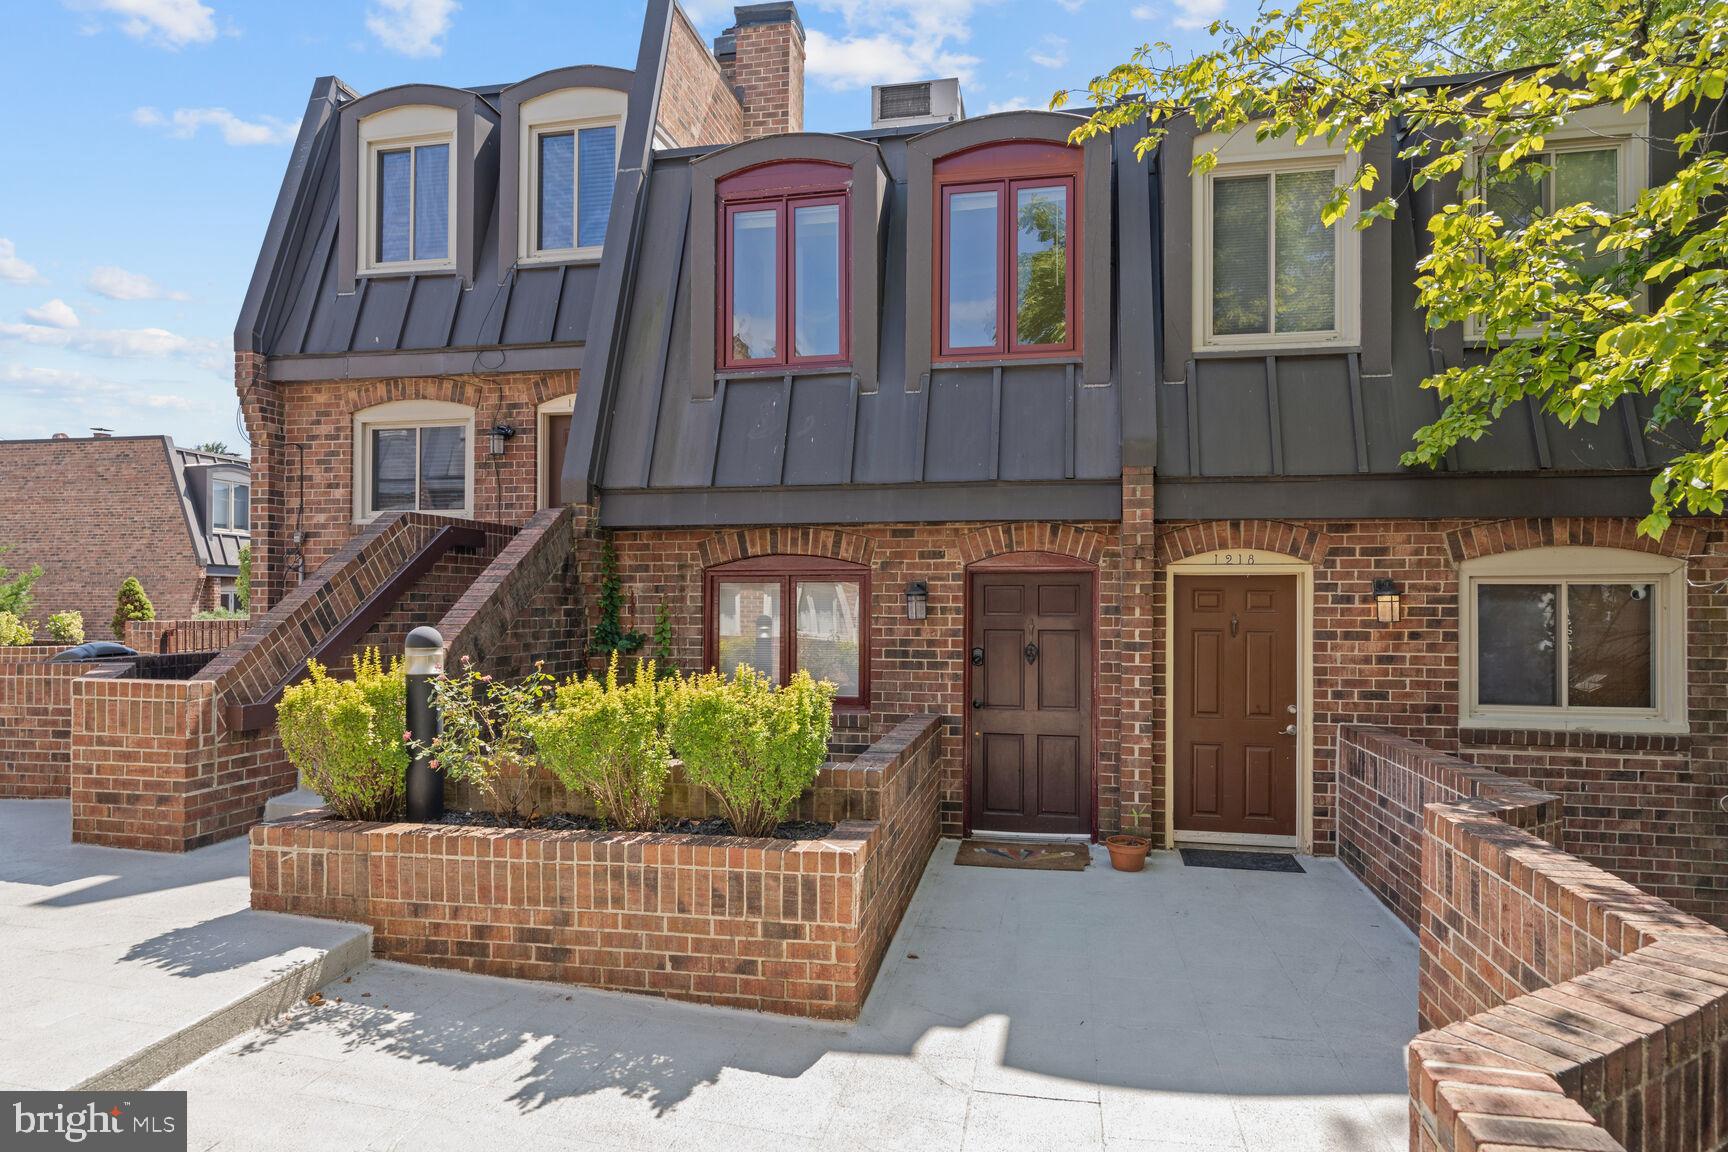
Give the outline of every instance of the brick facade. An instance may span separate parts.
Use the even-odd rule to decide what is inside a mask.
[[[657,127],[677,147],[736,142],[744,138],[744,110],[727,76],[681,8],[674,7]]]
[[[1498,1148],[1719,1150],[1728,1146],[1728,1098],[1722,1091],[1728,1041],[1728,935],[1580,859],[1539,835],[1553,832],[1559,798],[1378,730],[1351,726],[1340,735],[1344,812],[1387,813],[1400,829],[1420,820],[1420,871],[1410,874],[1411,855],[1380,855],[1380,832],[1347,818],[1341,830],[1347,862],[1362,848],[1371,869],[1359,873],[1378,891],[1396,893],[1392,908],[1408,919],[1407,895],[1419,890],[1421,1035],[1410,1045],[1411,1147],[1418,1152]]]
[[[6,492],[0,511],[0,565],[16,571],[38,563],[44,572],[35,585],[33,619],[39,622],[56,611],[81,611],[88,639],[109,639],[118,586],[129,576],[137,576],[160,617],[189,616],[201,608],[206,576],[193,542],[164,436],[149,436],[0,442],[0,477]]]
[[[774,20],[742,20],[721,39],[731,38],[731,51],[717,51],[717,58],[728,82],[737,93],[744,112],[743,131],[747,139],[803,130],[803,86],[805,59],[805,37],[795,12],[788,7]]]
[[[847,813],[828,839],[796,842],[676,835],[520,831],[335,821],[314,813],[258,827],[252,833],[252,887],[254,908],[361,921],[373,926],[375,950],[385,957],[490,974],[560,981],[764,1011],[836,1019],[856,1018],[936,839],[935,766],[939,721],[929,716],[906,721],[846,770],[849,777],[868,776],[871,787],[849,789],[848,805],[873,792],[875,816]]]
[[[229,619],[206,619],[131,621],[127,622],[125,644],[142,653],[214,652],[225,648],[236,641],[249,628],[250,620],[243,618]]]

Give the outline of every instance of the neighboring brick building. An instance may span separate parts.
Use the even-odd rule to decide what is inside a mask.
[[[224,605],[232,606],[240,549],[247,541],[248,465],[244,458],[178,448],[165,436],[92,437],[0,442],[0,485],[7,497],[0,505],[0,566],[16,570],[40,564],[42,575],[34,587],[34,619],[39,622],[56,611],[75,610],[82,612],[88,639],[109,638],[119,585],[129,576],[138,577],[160,618],[183,618]]]
[[[1327,191],[1363,158],[1313,143],[1229,141],[1214,172],[1192,175],[1192,126],[1140,157],[1131,129],[1072,145],[1076,114],[1024,111],[966,119],[911,84],[874,103],[899,118],[844,135],[802,132],[803,30],[790,3],[747,5],[709,51],[673,3],[654,0],[634,72],[579,66],[492,90],[404,87],[364,97],[319,81],[237,334],[238,381],[256,454],[260,597],[274,604],[376,515],[399,508],[520,525],[545,505],[574,504],[575,611],[592,619],[598,528],[617,545],[628,627],[648,633],[665,607],[677,663],[695,669],[743,654],[772,676],[805,665],[841,684],[840,742],[853,747],[914,713],[944,714],[940,795],[944,830],[1099,835],[1132,823],[1174,841],[1337,850],[1336,733],[1371,722],[1561,794],[1569,848],[1691,911],[1726,923],[1728,711],[1723,705],[1728,534],[1716,520],[1681,521],[1656,543],[1634,533],[1666,441],[1637,401],[1597,425],[1567,430],[1534,408],[1517,410],[1434,472],[1403,469],[1399,454],[1437,410],[1421,379],[1479,353],[1462,329],[1426,332],[1411,285],[1433,193],[1409,195],[1407,224],[1283,235],[1298,264],[1273,266],[1270,205]],[[369,185],[431,138],[459,158],[442,253],[389,248],[414,222],[379,217]],[[1634,179],[1673,162],[1647,139],[1676,133],[1680,114],[1656,112],[1644,134],[1606,114],[1550,140]],[[1365,158],[1393,172],[1390,136]]]

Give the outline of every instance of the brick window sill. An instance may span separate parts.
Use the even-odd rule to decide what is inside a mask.
[[[1556,748],[1651,753],[1684,753],[1690,750],[1692,738],[1689,734],[1630,733],[1529,729],[1493,729],[1460,727],[1459,742],[1462,747],[1497,747]]]

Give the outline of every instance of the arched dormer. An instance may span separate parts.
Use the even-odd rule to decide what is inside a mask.
[[[882,243],[889,175],[875,143],[839,135],[799,133],[761,138],[715,151],[693,162],[689,259],[691,316],[698,319],[691,324],[691,381],[696,398],[712,397],[717,377],[782,372],[811,365],[843,372],[848,366],[863,393],[877,388]],[[826,323],[818,346],[800,356],[791,287],[802,207],[809,222],[808,235],[833,249],[833,257],[823,257],[824,284],[833,294],[838,324],[830,339]],[[774,337],[742,352],[768,354],[733,356],[717,340],[734,338],[726,274],[742,254],[733,240],[749,228],[760,251],[753,256],[768,274],[749,277],[762,293],[761,309],[773,316]],[[735,231],[723,234],[722,221]]]
[[[478,240],[491,209],[497,174],[497,111],[474,91],[412,83],[373,93],[342,106],[339,135],[339,291],[352,292],[361,277],[452,274],[471,284]]]
[[[919,135],[908,144],[906,386],[921,389],[933,363],[1033,358],[1079,361],[1085,384],[1107,384],[1111,376],[1112,300],[1111,154],[1108,135],[1099,135],[1076,147],[1067,138],[1085,119],[1069,113],[1016,111],[959,121]],[[1044,259],[1054,318],[1041,316],[1029,340],[1019,327],[1032,327],[1017,306],[1019,258]],[[948,268],[948,253],[967,251],[965,267]],[[1021,217],[1037,220],[1037,228],[1023,229]]]
[[[514,244],[514,262],[519,265],[594,262],[600,258],[609,221],[632,75],[628,70],[592,64],[550,70],[505,88],[500,95],[501,153],[499,176],[499,235],[503,244]],[[504,276],[513,261],[501,259],[500,274]]]

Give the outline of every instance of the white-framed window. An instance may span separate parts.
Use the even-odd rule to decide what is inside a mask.
[[[1328,228],[1320,217],[1335,188],[1350,183],[1357,169],[1358,158],[1317,139],[1298,146],[1287,139],[1256,142],[1250,129],[1227,137],[1212,133],[1195,139],[1195,153],[1217,149],[1218,165],[1193,177],[1195,274],[1194,281],[1195,348],[1199,350],[1300,348],[1356,344],[1360,338],[1360,237],[1354,226],[1358,211],[1357,193],[1352,193],[1347,214]]]
[[[440,401],[398,401],[365,410],[356,415],[354,427],[354,516],[357,523],[367,521],[382,513],[401,510],[431,512],[469,518],[473,513],[474,445],[474,410],[464,405]]]
[[[608,89],[578,88],[551,92],[523,103],[521,110],[518,259],[525,263],[550,263],[600,258],[611,209],[627,94]]]
[[[1460,720],[1464,727],[1673,733],[1686,731],[1685,643],[1686,587],[1684,561],[1612,548],[1550,547],[1508,553],[1465,562],[1460,571]]]
[[[1648,186],[1648,115],[1643,108],[1627,114],[1617,107],[1605,106],[1578,111],[1564,126],[1544,138],[1545,148],[1513,165],[1511,179],[1488,181],[1485,173],[1498,162],[1487,152],[1471,154],[1466,175],[1475,192],[1502,221],[1507,230],[1517,230],[1558,207],[1589,203],[1611,214],[1627,210]],[[1620,254],[1596,252],[1600,232],[1593,230],[1573,238],[1585,256],[1580,269],[1587,275],[1613,266]],[[1484,339],[1482,326],[1474,315],[1466,320],[1464,337],[1472,342]],[[1526,336],[1537,331],[1533,327],[1518,333]]]
[[[361,275],[446,270],[455,268],[456,173],[456,111],[444,107],[413,105],[390,109],[362,120],[358,129],[359,227],[357,269]]]
[[[211,484],[210,524],[213,531],[228,532],[239,534],[249,534],[249,484],[230,480],[214,479]]]

